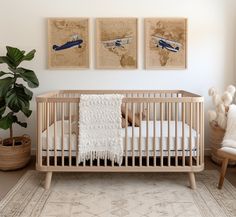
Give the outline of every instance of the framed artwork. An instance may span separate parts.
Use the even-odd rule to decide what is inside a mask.
[[[49,18],[48,21],[48,68],[60,68],[65,69],[72,68],[76,69],[85,68],[89,68],[89,20],[86,18]]]
[[[101,69],[136,69],[137,67],[137,18],[97,18],[96,21],[96,68]]]
[[[187,19],[183,18],[146,18],[145,21],[145,65],[146,69],[185,69],[187,66]]]

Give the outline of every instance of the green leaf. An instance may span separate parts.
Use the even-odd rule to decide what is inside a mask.
[[[36,51],[35,49],[31,51],[24,56],[23,60],[29,61],[33,59]]]
[[[39,86],[39,82],[34,72],[34,71],[28,69],[22,68],[21,67],[17,69],[17,73],[21,74],[20,75],[23,79],[23,80],[27,82],[29,87],[31,88],[35,88]]]
[[[24,107],[21,109],[24,114],[26,117],[30,117],[32,113],[32,110],[30,110],[26,107]]]
[[[16,121],[16,123],[25,128],[27,127],[27,123],[25,122]]]
[[[16,84],[17,87],[23,88],[25,93],[28,97],[29,102],[32,98],[33,94],[34,93],[23,85],[21,84]]]
[[[0,117],[1,119],[3,114],[4,114],[6,107],[6,103],[4,98],[0,98]]]
[[[14,112],[18,112],[24,108],[29,108],[29,102],[28,95],[26,95],[23,88],[15,86],[15,87],[8,91],[7,95],[6,96],[6,102],[9,108]]]
[[[28,97],[28,100],[31,100],[33,96],[33,92],[31,91],[27,88],[23,86],[24,90],[24,91]]]
[[[7,74],[6,72],[0,71],[0,77]]]
[[[11,62],[10,58],[9,58],[6,56],[0,56],[0,64],[4,63],[13,68],[15,67],[13,62]]]
[[[13,116],[13,112],[8,113],[4,118],[3,116],[0,120],[0,128],[5,130],[9,129],[12,125],[14,123],[17,121],[17,118],[14,114]]]
[[[8,56],[10,60],[13,64],[15,68],[16,67],[23,61],[24,56],[24,52],[21,51],[17,48],[12,47],[8,46],[6,46],[7,52],[7,58]]]
[[[14,82],[14,79],[9,77],[2,79],[0,79],[0,97],[5,97],[6,94],[11,87]]]

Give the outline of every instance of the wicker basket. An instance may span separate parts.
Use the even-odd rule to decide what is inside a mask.
[[[12,142],[10,138],[3,140],[0,141],[0,170],[5,170],[3,171],[11,170],[15,170],[23,167],[26,166],[30,159],[31,155],[31,140],[29,136],[25,135],[24,135],[20,137],[13,137],[14,144],[12,146]]]
[[[221,165],[222,161],[222,158],[218,156],[217,151],[217,150],[221,148],[221,147],[225,132],[225,130],[219,127],[216,122],[211,122],[210,125],[210,133],[209,137],[210,139],[211,153],[211,157],[212,161],[219,165]],[[236,165],[236,161],[232,161],[230,160],[228,164],[229,165],[233,166]]]

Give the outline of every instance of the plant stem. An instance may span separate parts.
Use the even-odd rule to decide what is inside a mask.
[[[10,130],[10,138],[13,142],[13,129],[11,125]]]

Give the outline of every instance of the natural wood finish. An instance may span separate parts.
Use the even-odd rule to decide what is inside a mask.
[[[154,118],[153,123],[154,127],[153,125],[153,132],[154,130],[153,135],[154,136],[153,143],[153,154],[154,162],[154,166],[156,166],[156,118],[157,120],[156,115],[156,105],[154,102],[153,106]]]
[[[184,128],[185,120],[185,103],[182,103],[182,165],[185,166],[185,126]]]
[[[126,122],[125,131],[125,165],[128,166],[128,158],[127,154],[128,156],[127,152],[128,140],[128,105],[129,104],[125,103],[125,111],[126,109],[125,118]]]
[[[38,146],[36,166],[37,170],[48,172],[58,171],[71,172],[69,171],[88,172],[188,172],[191,185],[194,189],[195,182],[194,177],[194,172],[198,172],[203,170],[204,166],[203,153],[204,155],[204,121],[203,98],[197,95],[180,90],[87,90],[63,90],[49,93],[37,97],[37,137]],[[97,161],[89,159],[79,163],[79,148],[78,139],[76,142],[76,150],[72,150],[72,133],[75,133],[77,138],[79,134],[79,126],[73,129],[72,125],[75,120],[77,124],[79,120],[79,103],[81,94],[123,94],[122,106],[125,106],[125,134],[124,161],[122,167],[106,158]],[[193,137],[192,132],[184,132],[184,125],[185,123],[198,132],[198,138],[197,151],[185,150],[185,136],[189,134],[190,138],[190,143]],[[142,132],[142,126],[136,126],[134,121],[131,127],[132,137],[128,138],[128,110],[131,109],[131,115],[133,119],[136,117],[136,111],[140,120],[145,120],[146,132]],[[171,130],[171,122],[175,121],[175,142],[174,155],[170,148]],[[178,121],[183,121],[182,130],[182,154],[180,155],[178,149],[178,133],[181,129],[178,129]],[[54,123],[54,137],[53,151],[49,145],[49,140],[53,135],[49,135],[49,127]],[[163,127],[166,122],[168,127],[167,150],[163,147],[165,137],[164,136]],[[61,133],[62,150],[57,151],[57,128]],[[138,128],[138,150],[135,150],[135,140],[134,133]],[[42,144],[42,133],[46,131],[46,146],[44,151]],[[69,147],[66,149],[64,142],[68,130],[68,134]],[[157,152],[157,134],[160,135],[160,148]],[[149,131],[149,124],[153,120],[153,132]],[[146,134],[145,143],[141,144],[144,138],[142,134]],[[157,127],[156,121],[160,121],[160,127]],[[61,126],[55,121],[61,121]],[[128,152],[128,147],[131,147],[131,152]],[[68,129],[66,127],[66,120],[68,124]],[[179,163],[182,157],[182,164]],[[49,172],[48,179],[51,179]],[[152,143],[149,147],[150,140]],[[145,112],[145,117],[142,116]],[[190,150],[193,144],[190,145]],[[174,165],[172,159],[175,161]]]
[[[218,187],[219,189],[223,189],[222,188],[224,181],[225,176],[227,168],[228,162],[229,159],[227,158],[225,158],[222,163],[221,171],[220,176]]]
[[[57,104],[55,103],[53,104],[54,112],[54,165],[57,165],[57,107],[56,109]]]
[[[134,130],[135,122],[134,124],[135,121],[132,122],[132,166],[135,166],[135,162],[134,151]],[[132,115],[133,121],[135,119],[135,105],[136,104],[132,103]]]
[[[64,103],[61,103],[62,109],[62,118],[61,116],[62,122],[62,166],[64,166]]]
[[[37,104],[37,112],[36,110],[37,114],[37,144],[36,159],[36,163],[38,163],[41,167],[42,165],[42,148],[41,146],[42,142],[42,138],[38,132],[42,132],[43,130],[42,128],[43,124],[44,119],[45,121],[46,114],[45,116],[44,113],[44,106],[40,104]],[[43,114],[44,116],[42,116],[42,112]]]
[[[103,167],[105,166],[96,167],[98,166],[91,166],[93,167],[87,166],[82,166],[78,167],[74,166],[68,167],[69,166],[60,167],[58,166],[40,167],[36,164],[36,169],[39,171],[45,172],[49,171],[56,172],[180,172],[180,173],[184,172],[188,173],[189,172],[200,172],[204,170],[204,163],[202,166],[196,167],[184,166],[186,167],[180,166],[165,166],[159,167],[161,166],[156,167],[136,166],[132,167],[130,166],[126,167],[120,166],[113,167],[109,166]]]
[[[46,121],[47,125],[46,132],[46,139],[47,143],[46,141],[47,145],[47,166],[49,166],[49,104],[47,101],[46,108]]]
[[[142,139],[141,141],[142,135],[142,121],[139,127],[139,166],[142,166]],[[141,119],[142,113],[143,105],[141,102],[140,107],[140,120],[143,120]]]
[[[227,167],[229,163],[229,160],[233,160],[236,161],[236,155],[234,154],[232,154],[223,150],[224,149],[220,149],[217,151],[217,155],[223,159],[222,162],[220,177],[218,187],[219,189],[223,189],[222,188],[224,182],[224,178],[226,173]]]
[[[52,172],[50,171],[46,173],[45,181],[44,188],[47,190],[50,188],[52,176]]]
[[[171,162],[170,155],[170,128],[171,114],[171,103],[168,103],[167,105],[168,111],[168,115],[167,113],[168,119],[168,165],[169,167]]]
[[[146,164],[148,168],[149,166],[149,152],[148,148],[149,142],[149,117],[150,119],[149,114],[149,103],[147,103],[147,108],[146,112],[147,110],[146,117]]]
[[[178,142],[178,124],[177,126],[178,120],[178,103],[175,103],[175,166],[178,166],[178,155],[177,150],[178,152],[177,148]]]
[[[163,166],[163,103],[160,103],[160,111],[161,115],[160,113],[161,118],[160,127],[160,150],[161,154],[160,152],[161,160],[161,166]]]
[[[192,103],[190,103],[190,123],[189,132],[190,146],[190,166],[192,166],[192,131],[193,125],[192,112],[193,108],[192,107]]]
[[[191,189],[195,190],[196,188],[196,184],[194,172],[190,172],[188,173],[189,177],[189,180]]]

